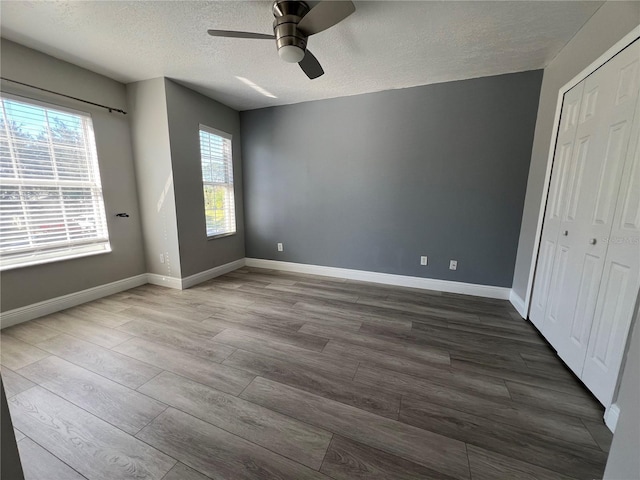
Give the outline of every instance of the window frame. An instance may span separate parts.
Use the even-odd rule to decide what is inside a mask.
[[[203,124],[199,124],[198,135],[199,158],[200,170],[200,177],[202,184],[202,203],[204,210],[204,228],[207,241],[237,235],[237,216],[235,184],[235,178],[233,150],[233,135],[229,133]],[[234,230],[231,232],[227,232],[210,235],[208,234],[206,220],[206,200],[204,196],[204,186],[209,185],[215,186],[218,185],[230,186],[233,196],[233,224]],[[203,132],[208,134],[217,136],[229,141],[230,151],[230,161],[231,183],[227,182],[207,182],[204,178],[200,132]]]
[[[50,110],[53,110],[81,117],[81,121],[87,120],[90,122],[88,131],[89,137],[85,139],[87,153],[90,157],[90,168],[94,170],[96,186],[90,188],[98,188],[101,200],[99,205],[93,204],[93,208],[97,208],[99,213],[103,214],[104,230],[106,236],[104,240],[93,239],[82,242],[70,243],[65,249],[45,246],[40,249],[32,249],[33,254],[4,263],[2,259],[6,254],[0,251],[0,272],[40,265],[111,253],[112,249],[108,218],[98,152],[93,115],[89,112],[11,92],[1,91],[0,98]],[[46,186],[61,188],[73,186],[73,181],[56,179],[42,183]],[[29,186],[29,179],[22,179],[18,177],[12,180],[17,185],[23,183]],[[0,178],[0,185],[11,185],[6,183],[7,179]],[[64,182],[70,182],[67,186]],[[39,179],[35,179],[37,184]]]

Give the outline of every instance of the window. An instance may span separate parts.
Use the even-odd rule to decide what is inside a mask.
[[[108,234],[92,122],[90,115],[34,101],[25,102],[2,94],[0,101],[0,267],[4,269],[41,263],[110,251]]]
[[[236,232],[235,206],[234,195],[231,135],[201,125],[199,133],[204,197],[205,217],[207,237],[213,237],[232,234]]]

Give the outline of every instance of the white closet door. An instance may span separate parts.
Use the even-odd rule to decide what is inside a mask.
[[[609,406],[612,400],[624,352],[636,299],[640,285],[640,102],[640,53],[636,47],[635,59],[622,66],[619,72],[616,99],[616,106],[630,108],[635,102],[635,118],[630,141],[619,193],[616,204],[612,230],[608,238],[603,238],[608,244],[603,275],[585,361],[581,377],[584,383],[605,406]]]
[[[543,332],[557,349],[559,355],[578,376],[582,373],[603,273],[605,257],[609,244],[607,240],[613,227],[614,215],[634,117],[638,84],[640,45],[634,43],[586,79],[574,150],[574,159],[569,179],[566,216],[561,228],[569,231],[566,244],[566,258],[558,254],[558,282],[555,287],[556,296],[550,300]]]
[[[552,281],[552,274],[556,252],[556,248],[561,231],[561,224],[567,208],[567,180],[571,166],[581,104],[584,87],[584,81],[565,93],[562,106],[560,123],[554,156],[554,160],[542,235],[537,263],[535,281],[529,317],[539,330],[542,330]]]

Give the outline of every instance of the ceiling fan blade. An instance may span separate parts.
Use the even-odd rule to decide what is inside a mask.
[[[269,34],[264,34],[258,33],[237,31],[219,30],[211,30],[207,30],[209,35],[219,37],[237,38],[254,39],[263,39],[274,40],[276,36]]]
[[[350,1],[322,1],[308,12],[298,23],[298,29],[309,36],[320,32],[329,28],[343,20],[355,11],[355,5]]]
[[[299,63],[300,67],[308,77],[310,79],[314,79],[319,77],[323,75],[324,71],[318,60],[316,58],[309,50],[306,50],[304,58]]]

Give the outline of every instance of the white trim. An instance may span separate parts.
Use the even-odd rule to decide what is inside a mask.
[[[509,299],[510,292],[509,288],[434,279],[374,272],[332,267],[250,258],[246,258],[246,266],[269,269],[325,276],[398,286],[455,293],[471,295],[488,298]]]
[[[620,413],[620,409],[617,404],[614,403],[608,407],[605,411],[604,417],[604,421],[606,425],[613,434],[616,428]]]
[[[245,266],[245,258],[241,258],[241,259],[222,265],[210,269],[184,278],[181,281],[181,285],[182,289],[186,289],[195,285],[225,274],[243,267]]]
[[[146,274],[147,283],[160,286],[176,289],[182,290],[182,280],[179,278],[150,273]]]
[[[510,292],[509,299],[510,302],[518,312],[523,319],[527,319],[527,311],[525,307],[525,303],[523,299],[512,289]]]
[[[106,284],[54,298],[0,313],[0,328],[4,328],[69,308],[142,285],[147,283],[147,274],[142,274],[136,276],[127,278]]]
[[[553,125],[554,125],[549,150],[544,184],[541,198],[533,252],[528,278],[524,308],[525,318],[529,311],[533,287],[533,283],[542,231],[544,216],[546,205],[557,138],[558,128],[564,95],[569,90],[575,86],[607,62],[617,54],[640,37],[640,24],[631,31],[572,79],[559,90]]]

